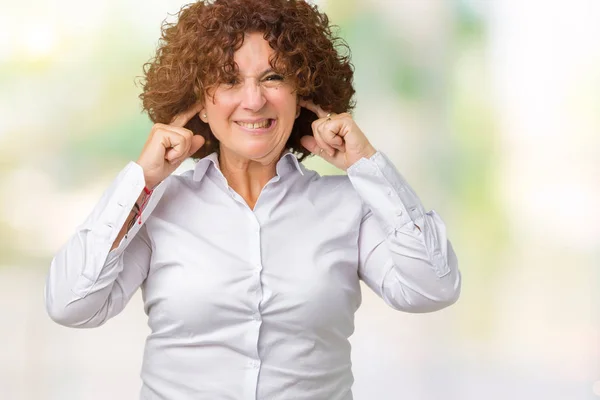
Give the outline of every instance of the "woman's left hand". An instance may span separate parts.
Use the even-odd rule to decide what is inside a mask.
[[[337,114],[326,112],[319,106],[310,101],[301,100],[300,105],[315,113],[319,118],[312,123],[313,136],[302,136],[301,143],[306,149],[319,156],[338,168],[345,170],[363,157],[368,158],[375,154],[376,150],[370,143],[364,134],[356,124],[351,115],[347,113]]]

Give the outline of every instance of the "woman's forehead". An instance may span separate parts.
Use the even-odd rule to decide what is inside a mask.
[[[235,51],[233,60],[237,66],[239,73],[243,75],[247,74],[256,75],[262,74],[272,69],[270,62],[274,54],[274,51],[260,33],[254,33],[245,35],[244,41],[241,47]]]

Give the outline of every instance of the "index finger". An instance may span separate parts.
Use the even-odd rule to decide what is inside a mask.
[[[184,111],[175,115],[171,121],[170,125],[178,127],[183,127],[200,111],[202,107],[202,103],[195,103]]]
[[[317,105],[311,100],[300,100],[299,103],[302,107],[306,108],[316,114],[318,118],[323,118],[327,117],[328,113],[322,109],[319,105]]]

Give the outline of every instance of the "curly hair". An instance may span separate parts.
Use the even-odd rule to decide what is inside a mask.
[[[180,9],[176,23],[162,22],[162,34],[155,57],[144,65],[143,90],[139,97],[142,101],[143,109],[154,123],[169,123],[175,115],[188,108],[220,84],[229,81],[237,71],[237,66],[233,60],[234,52],[241,47],[246,33],[260,32],[274,50],[274,54],[270,61],[271,67],[291,80],[298,96],[304,99],[310,99],[324,109],[336,113],[347,112],[354,108],[353,67],[350,61],[350,51],[344,40],[334,34],[326,14],[319,12],[316,6],[301,0],[199,0]],[[300,143],[300,137],[312,134],[311,124],[318,116],[303,107],[301,113],[295,121],[286,147],[295,153],[301,161],[310,153]],[[219,143],[206,123],[196,115],[185,126],[195,134],[202,135],[206,141],[204,146],[191,157],[200,158],[219,150]]]

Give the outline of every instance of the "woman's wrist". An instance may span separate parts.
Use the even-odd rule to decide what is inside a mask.
[[[365,158],[368,159],[375,155],[377,151],[373,146],[369,144],[362,153],[361,158]]]
[[[375,155],[377,151],[373,146],[369,144],[369,145],[359,152],[353,155],[353,157],[349,159],[347,159],[348,164],[348,168],[363,158],[369,159],[374,155]]]
[[[159,183],[160,185],[160,181],[156,181],[156,180],[150,177],[146,177],[145,175],[144,179],[145,183],[145,189],[147,189],[150,191],[152,191]]]

